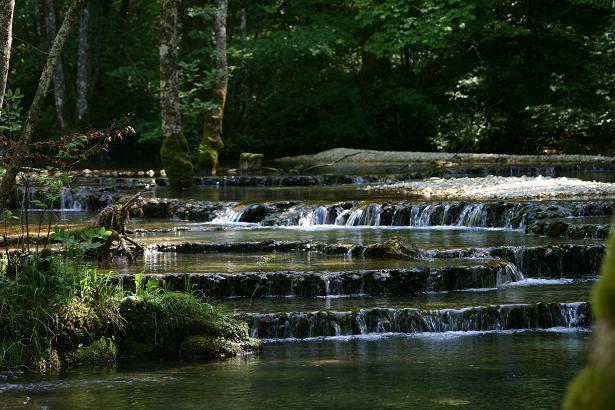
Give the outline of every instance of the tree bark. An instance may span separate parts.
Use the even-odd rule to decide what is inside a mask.
[[[49,52],[46,63],[41,75],[38,86],[27,115],[23,124],[20,137],[15,146],[6,169],[6,171],[0,182],[0,207],[4,208],[9,193],[14,187],[17,174],[29,153],[30,146],[33,134],[34,128],[36,124],[52,79],[54,68],[60,59],[61,53],[69,33],[71,26],[75,20],[85,0],[72,0],[63,22],[54,40]]]
[[[85,124],[89,115],[89,101],[88,99],[90,87],[91,72],[90,35],[90,1],[87,0],[80,14],[79,39],[76,87],[76,105],[77,123],[81,125]]]
[[[178,17],[178,6],[179,0],[160,0],[160,42],[159,46],[160,62],[160,101],[162,134],[164,139],[160,154],[167,175],[171,186],[178,188],[189,187],[193,182],[193,168],[189,155],[189,150],[187,141],[183,134],[181,120],[179,96],[179,80],[177,66],[178,35],[177,31]]]
[[[223,125],[223,119],[228,87],[227,37],[226,32],[226,25],[228,4],[226,0],[216,0],[216,9],[213,20],[213,25],[215,37],[215,46],[217,78],[214,82],[213,91],[213,96],[214,108],[205,115],[202,140],[199,149],[199,165],[211,167],[211,173],[215,176],[218,163],[218,153],[224,146],[222,137]]]
[[[4,96],[6,89],[8,78],[12,39],[12,28],[15,0],[0,0],[0,108],[2,108]]]
[[[61,130],[66,130],[65,111],[66,93],[65,78],[61,59],[59,59],[53,70],[54,98],[57,119]],[[54,0],[45,0],[45,23],[47,38],[50,43],[56,36],[56,17],[55,4]]]
[[[243,125],[247,118],[247,111],[249,95],[249,88],[247,79],[248,75],[247,68],[247,59],[246,55],[247,51],[247,16],[245,6],[240,11],[240,37],[242,50],[243,52],[241,60],[241,80],[240,89],[239,108],[240,120]]]

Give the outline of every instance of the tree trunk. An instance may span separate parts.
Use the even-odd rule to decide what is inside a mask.
[[[42,0],[33,0],[33,4],[35,21],[37,36],[39,41],[39,45],[43,48],[48,48],[48,42],[46,37],[45,22],[43,9],[42,4]]]
[[[240,89],[239,108],[240,120],[243,125],[247,118],[247,111],[249,95],[249,88],[247,79],[248,75],[247,68],[247,59],[246,55],[247,51],[247,19],[245,6],[240,10],[240,37],[242,50],[243,52],[241,62],[241,80]]]
[[[171,186],[178,188],[189,187],[193,182],[193,168],[189,155],[188,143],[182,132],[179,97],[179,81],[177,67],[177,51],[178,45],[177,20],[179,0],[160,0],[160,43],[159,47],[160,61],[160,99],[162,134],[164,139],[160,154],[167,175]]]
[[[7,84],[10,58],[12,41],[12,26],[15,0],[0,0],[0,108],[2,108],[4,96]]]
[[[65,79],[62,62],[60,58],[55,66],[53,72],[54,94],[54,99],[55,103],[57,120],[61,130],[66,130],[66,124],[64,110],[65,112],[66,92]],[[45,23],[47,38],[50,43],[56,36],[56,17],[55,4],[54,0],[45,0]]]
[[[212,175],[216,175],[216,169],[218,165],[218,153],[224,146],[222,136],[224,110],[226,102],[228,83],[227,45],[226,30],[227,9],[228,7],[227,0],[216,0],[216,11],[213,19],[213,23],[215,36],[215,45],[217,77],[213,86],[213,96],[214,108],[209,112],[205,114],[202,139],[199,149],[199,163],[201,166],[210,167]]]
[[[4,207],[9,194],[14,187],[17,174],[29,153],[30,146],[33,134],[34,128],[36,124],[52,79],[54,68],[60,59],[61,52],[69,33],[71,25],[75,20],[85,0],[72,0],[63,22],[54,40],[49,52],[46,63],[41,75],[40,80],[27,115],[23,124],[20,137],[16,144],[11,156],[5,173],[0,182],[0,207]]]
[[[85,124],[89,115],[89,103],[88,99],[90,87],[90,69],[91,65],[90,62],[91,58],[90,51],[90,1],[87,0],[80,14],[79,39],[76,88],[76,105],[77,123],[81,125]]]

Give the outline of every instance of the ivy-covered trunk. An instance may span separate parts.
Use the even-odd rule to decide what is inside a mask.
[[[164,140],[160,153],[163,164],[171,186],[177,188],[183,188],[191,186],[193,182],[193,166],[190,160],[188,143],[182,131],[179,97],[179,83],[177,67],[177,51],[178,41],[177,26],[178,0],[161,0],[160,5],[160,42],[159,46],[160,64],[160,97],[162,133]]]
[[[12,26],[15,0],[0,0],[0,109],[2,106],[7,84],[10,58],[12,41]]]
[[[213,108],[205,114],[202,139],[199,148],[199,166],[210,168],[212,175],[216,175],[216,169],[218,165],[218,153],[224,146],[222,137],[224,110],[226,102],[228,83],[227,38],[226,32],[227,14],[228,5],[227,0],[216,0],[216,7],[213,22],[215,37],[216,73],[216,78],[213,85]]]

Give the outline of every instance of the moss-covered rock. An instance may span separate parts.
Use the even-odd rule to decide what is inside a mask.
[[[68,365],[74,366],[87,365],[106,365],[115,364],[118,354],[116,345],[113,340],[103,337],[91,343],[89,346],[80,346],[75,351],[71,352],[66,356],[65,361]]]
[[[244,152],[240,154],[239,163],[239,169],[244,172],[248,171],[261,170],[263,163],[264,155],[259,153],[252,153]]]
[[[409,240],[402,237],[392,237],[384,242],[368,245],[363,251],[363,255],[366,257],[384,257],[401,258],[414,259],[421,256],[421,249]]]
[[[544,231],[545,234],[550,237],[558,237],[565,236],[566,232],[568,228],[568,223],[561,221],[552,221],[547,224]]]
[[[194,172],[193,165],[190,159],[188,143],[185,137],[180,132],[166,137],[161,148],[160,154],[163,165],[171,186],[177,188],[183,188],[190,187],[193,183],[193,174]]]
[[[247,340],[239,341],[228,339],[224,337],[194,336],[190,336],[181,344],[179,353],[182,360],[204,360],[219,359],[234,356],[239,354],[257,351],[260,349],[260,340],[247,338]]]
[[[85,344],[98,337],[102,332],[104,323],[101,317],[92,306],[80,300],[73,300],[67,305],[61,307],[58,313],[58,328],[56,333],[57,347],[64,351],[69,350],[81,344]]]
[[[126,322],[125,331],[118,335],[118,345],[122,356],[133,356],[178,357],[182,351],[191,352],[195,349],[187,345],[182,348],[186,340],[193,336],[203,337],[226,349],[215,349],[211,351],[222,352],[226,356],[244,351],[253,350],[255,341],[249,337],[247,324],[227,316],[217,308],[201,300],[192,294],[183,292],[165,292],[154,297],[138,298],[134,297],[125,299],[121,305],[121,312]],[[224,357],[219,355],[215,357]],[[201,354],[206,357],[205,353]]]

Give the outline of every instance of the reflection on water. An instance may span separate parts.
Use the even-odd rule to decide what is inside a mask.
[[[291,297],[258,299],[227,299],[218,301],[230,312],[255,312],[266,313],[296,311],[317,311],[321,310],[336,311],[348,311],[361,309],[382,308],[399,308],[412,307],[426,309],[440,309],[505,304],[528,304],[540,302],[554,302],[563,303],[589,300],[591,291],[594,281],[590,280],[573,281],[568,279],[555,279],[547,280],[529,279],[519,283],[515,283],[496,289],[475,289],[464,291],[420,294],[403,297],[335,297],[308,299]]]
[[[192,230],[156,233],[141,233],[135,236],[140,242],[147,243],[205,241],[214,242],[284,240],[311,240],[350,244],[364,245],[383,241],[394,236],[401,236],[410,240],[422,248],[450,248],[505,246],[534,246],[563,243],[578,243],[587,244],[593,242],[586,240],[574,240],[563,238],[546,238],[533,235],[527,235],[519,231],[492,229],[447,227],[369,227],[343,227],[332,225],[305,227],[293,227],[265,228],[253,224],[218,226],[213,224],[183,223],[160,223],[155,225],[168,227],[180,225]],[[136,226],[144,226],[138,221],[134,221]]]
[[[185,254],[151,252],[130,263],[126,258],[115,258],[111,264],[103,264],[100,268],[111,269],[120,273],[198,273],[210,272],[225,273],[252,271],[272,272],[277,271],[345,271],[363,269],[400,269],[421,266],[433,267],[450,266],[465,266],[490,263],[493,259],[466,258],[423,260],[408,260],[391,258],[383,259],[370,259],[345,255],[329,255],[311,252],[279,253],[215,253]]]
[[[516,333],[460,335],[456,334],[425,335],[364,340],[334,341],[267,345],[263,355],[218,362],[177,366],[153,363],[102,371],[86,370],[42,378],[18,377],[0,381],[0,408],[80,408],[87,409],[110,408],[169,409],[184,408],[239,409],[284,408],[447,408],[454,406],[476,409],[558,408],[566,384],[581,367],[589,336],[585,333],[526,332]]]

